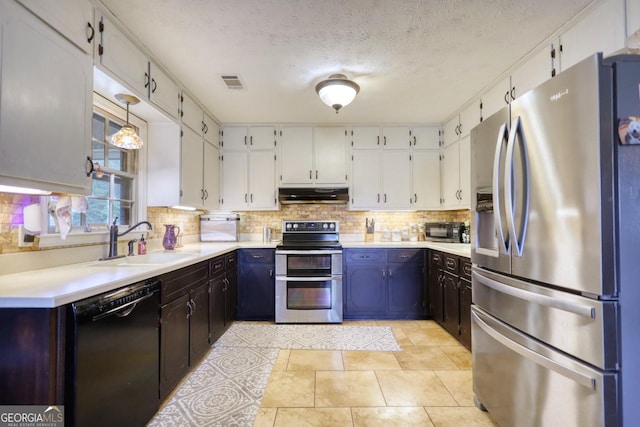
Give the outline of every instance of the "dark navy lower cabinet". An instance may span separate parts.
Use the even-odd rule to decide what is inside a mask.
[[[238,308],[237,319],[242,320],[262,320],[275,321],[275,253],[274,249],[239,249],[238,301]]]
[[[344,315],[345,319],[419,319],[425,317],[424,298],[425,271],[424,266],[424,249],[354,249],[346,248],[344,252]]]

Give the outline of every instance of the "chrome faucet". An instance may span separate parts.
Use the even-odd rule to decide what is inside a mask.
[[[107,259],[118,257],[117,252],[117,238],[125,235],[133,230],[142,224],[147,224],[149,230],[152,230],[152,225],[147,221],[142,221],[132,226],[126,230],[119,234],[118,226],[116,223],[118,219],[117,216],[114,220],[112,225],[110,225],[109,232],[110,237],[109,240],[109,253]]]

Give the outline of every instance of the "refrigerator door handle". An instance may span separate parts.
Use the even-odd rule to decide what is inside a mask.
[[[477,314],[472,312],[473,320],[484,332],[503,345],[513,351],[541,366],[554,371],[579,384],[592,390],[596,390],[597,379],[575,371],[560,364],[513,341],[499,333],[484,322]]]
[[[522,300],[576,314],[584,317],[596,319],[596,311],[595,307],[566,301],[535,293],[501,283],[492,279],[488,278],[473,270],[472,275],[473,279],[490,288],[498,292],[518,298]]]
[[[508,228],[510,237],[514,242],[517,256],[522,256],[528,222],[529,206],[529,162],[526,141],[522,128],[521,118],[518,116],[512,122],[507,147],[504,184],[505,192],[505,196],[506,214],[508,222]],[[522,224],[519,237],[515,221],[515,205],[513,183],[514,185],[514,159],[515,145],[518,140],[522,147],[522,159],[524,180],[520,183],[523,194]]]
[[[500,128],[497,139],[494,157],[493,176],[493,192],[492,196],[493,200],[493,207],[495,230],[502,249],[505,254],[509,254],[510,248],[508,234],[504,232],[504,226],[502,223],[502,217],[500,199],[500,189],[499,182],[501,162],[501,158],[503,147],[509,136],[508,123],[503,123]]]

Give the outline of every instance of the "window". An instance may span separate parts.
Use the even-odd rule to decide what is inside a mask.
[[[135,223],[135,199],[137,154],[135,150],[124,150],[109,144],[109,137],[120,129],[125,121],[102,109],[94,107],[92,126],[92,156],[95,170],[92,175],[92,194],[87,196],[88,206],[86,213],[72,211],[72,230],[76,232],[101,231],[107,230],[109,225],[116,219],[116,223],[120,225],[129,225]],[[55,215],[55,208],[58,196],[47,197],[48,215],[48,233],[58,233]]]

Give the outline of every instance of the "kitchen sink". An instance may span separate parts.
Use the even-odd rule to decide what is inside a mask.
[[[196,257],[198,254],[182,253],[177,253],[159,252],[157,253],[151,253],[143,255],[123,257],[98,261],[90,264],[94,266],[115,267],[130,267],[153,266],[157,266],[174,263],[182,260]]]

